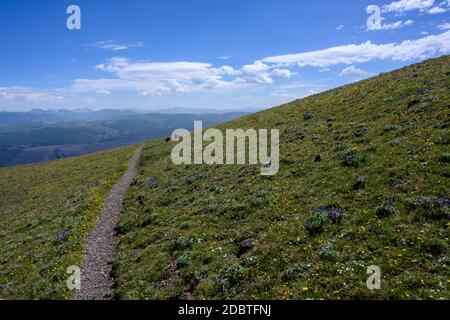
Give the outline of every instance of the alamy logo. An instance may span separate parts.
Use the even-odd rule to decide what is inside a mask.
[[[279,130],[275,129],[270,130],[270,156],[268,153],[269,145],[268,129],[262,129],[258,131],[251,129],[245,131],[242,129],[227,129],[225,140],[221,130],[215,129],[209,129],[203,132],[202,121],[194,121],[194,136],[192,140],[191,134],[187,129],[181,129],[175,130],[172,134],[172,141],[181,142],[176,145],[172,151],[171,157],[174,164],[178,165],[185,164],[231,165],[236,164],[240,165],[247,164],[246,160],[248,159],[248,164],[254,165],[261,164],[261,175],[270,176],[277,175],[279,168]],[[206,146],[203,150],[203,142],[211,142]],[[248,145],[248,153],[246,151]]]
[[[381,270],[379,266],[376,266],[372,265],[374,266],[369,266],[367,269],[367,274],[370,275],[366,282],[367,288],[370,290],[380,290],[381,288]]]
[[[71,274],[68,278],[66,283],[69,290],[80,290],[81,286],[81,270],[78,266],[72,265],[67,268],[66,273]]]
[[[71,15],[66,19],[66,25],[69,30],[80,30],[81,28],[81,10],[79,6],[75,5],[71,5],[67,8],[66,13]]]
[[[367,20],[367,26],[368,30],[378,30],[382,28],[381,22],[382,22],[381,12],[381,8],[379,6],[375,5],[369,5],[366,9],[367,14],[371,14]]]

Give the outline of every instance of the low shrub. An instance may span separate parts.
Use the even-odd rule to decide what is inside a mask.
[[[347,148],[347,145],[339,141],[338,141],[334,143],[333,150],[334,151],[336,152],[343,151]]]
[[[441,155],[440,160],[441,162],[446,163],[450,163],[450,153],[445,153]]]
[[[436,198],[433,200],[428,197],[419,197],[417,198],[414,197],[405,199],[405,206],[411,210],[415,210],[421,216],[428,219],[450,219],[450,200],[443,199],[443,200]]]
[[[345,210],[343,208],[335,206],[329,206],[324,209],[328,212],[328,217],[332,224],[341,224],[345,214]]]
[[[364,162],[365,164],[365,157],[361,154],[358,153],[354,151],[341,155],[341,165],[345,167],[352,167],[356,168],[360,167]]]
[[[304,224],[304,227],[310,236],[314,236],[318,235],[324,231],[328,220],[328,218],[327,214],[323,211],[319,211],[312,214],[307,218]]]
[[[222,271],[218,279],[219,284],[222,288],[225,291],[237,285],[245,278],[246,274],[246,269],[240,265],[238,264],[233,264],[228,267]]]
[[[356,180],[352,185],[353,190],[360,190],[365,188],[367,180],[367,177],[363,176],[357,175],[357,179]]]
[[[391,203],[387,201],[386,200],[383,204],[375,208],[375,212],[378,217],[381,218],[387,217],[393,215],[395,212],[395,210]]]
[[[175,251],[181,251],[190,248],[192,244],[192,240],[189,238],[185,238],[177,237],[173,242],[170,248],[170,251],[174,252]]]
[[[390,146],[391,145],[399,145],[400,143],[400,139],[396,138],[393,139],[388,142]]]
[[[339,254],[334,243],[330,242],[326,244],[321,248],[320,253],[321,257],[329,261],[335,261],[339,256]]]
[[[306,112],[303,114],[304,120],[310,120],[314,118],[315,116],[315,114],[311,112]]]
[[[386,132],[396,130],[398,127],[396,125],[392,125],[388,124],[390,125],[385,125],[383,129]]]

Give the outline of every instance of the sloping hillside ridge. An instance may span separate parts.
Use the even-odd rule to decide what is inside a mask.
[[[449,298],[449,195],[450,157],[449,153],[450,79],[450,56],[446,56],[417,64],[235,120],[217,127],[221,129],[251,128],[280,129],[280,172],[272,178],[259,175],[260,166],[192,165],[175,166],[171,161],[170,154],[176,143],[159,140],[148,143],[143,151],[138,174],[127,195],[124,212],[118,226],[120,242],[113,270],[116,297],[130,299],[242,299],[362,299],[426,299]],[[382,273],[381,290],[369,290],[366,284],[368,266],[379,266]]]

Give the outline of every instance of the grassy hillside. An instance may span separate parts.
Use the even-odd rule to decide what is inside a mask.
[[[232,121],[218,128],[280,128],[281,171],[275,177],[262,177],[257,166],[174,166],[170,159],[170,153],[175,144],[156,141],[147,144],[143,153],[139,173],[127,196],[125,212],[119,225],[120,239],[119,254],[114,267],[117,298],[145,299],[185,298],[206,299],[227,298],[290,299],[322,298],[343,299],[365,298],[426,299],[450,298],[449,283],[449,202],[450,178],[449,129],[450,103],[450,56],[412,66]],[[366,286],[366,268],[371,265],[380,266],[382,273],[382,288],[378,291],[369,291]],[[244,252],[240,249],[242,240],[256,238],[250,251]]]
[[[66,289],[66,268],[72,265],[81,265],[85,238],[93,225],[113,184],[117,182],[126,169],[128,161],[136,147],[127,147],[82,157],[5,169],[0,169],[0,298],[19,299],[63,299],[72,298],[72,293]]]

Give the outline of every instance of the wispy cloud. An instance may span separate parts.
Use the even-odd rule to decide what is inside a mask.
[[[96,69],[112,74],[117,77],[113,79],[78,79],[74,81],[73,87],[74,91],[92,91],[104,93],[116,90],[133,90],[144,96],[197,91],[207,89],[228,89],[257,84],[271,84],[276,79],[289,79],[292,75],[291,71],[262,63],[258,61],[252,64],[245,65],[238,69],[228,66],[215,67],[209,63],[180,61],[176,62],[137,62],[121,57],[115,57],[101,64],[97,65]]]
[[[412,20],[407,20],[405,21],[401,20],[399,21],[391,23],[383,24],[382,24],[380,29],[371,29],[374,30],[391,30],[398,29],[402,27],[411,25],[415,22]]]
[[[130,48],[137,47],[141,47],[145,46],[143,42],[138,42],[126,44],[121,44],[116,42],[112,40],[109,40],[105,41],[100,41],[93,43],[87,45],[88,47],[107,50],[116,51],[128,50]]]
[[[447,11],[445,8],[438,7],[434,7],[432,8],[427,12],[430,14],[438,14],[443,13]]]
[[[450,23],[443,23],[445,24],[438,25],[438,29],[443,30],[450,30]]]
[[[450,31],[435,35],[430,35],[414,40],[406,40],[400,43],[375,44],[369,41],[359,44],[352,44],[333,47],[321,50],[268,57],[237,68],[225,65],[217,67],[209,63],[180,61],[170,62],[158,62],[136,61],[121,57],[112,58],[101,64],[97,65],[95,69],[108,73],[108,77],[97,79],[75,79],[71,89],[76,92],[93,92],[99,95],[106,95],[116,91],[134,91],[143,96],[149,96],[176,93],[196,92],[202,90],[242,89],[250,86],[273,85],[277,79],[291,79],[295,73],[292,68],[305,66],[320,67],[322,72],[329,71],[331,66],[343,64],[350,66],[342,70],[341,75],[356,78],[364,78],[371,74],[353,65],[378,60],[408,61],[424,59],[432,56],[450,53]],[[288,85],[285,80],[282,84]]]
[[[262,84],[269,84],[273,83],[274,79],[286,79],[291,78],[292,74],[288,69],[282,69],[278,68],[272,69],[273,67],[260,61],[257,61],[252,64],[244,65],[239,71],[239,75],[241,75],[232,82],[237,83]]]
[[[37,89],[28,87],[16,86],[12,86],[10,87],[0,87],[0,99],[11,101],[13,100],[17,100],[21,99],[27,101],[60,101],[64,100],[64,96],[52,90],[46,91],[48,90]]]
[[[348,64],[363,63],[375,60],[385,60],[406,61],[416,59],[424,59],[432,56],[436,54],[450,54],[450,31],[437,35],[432,35],[415,40],[406,40],[400,43],[375,44],[370,41],[360,44],[353,44],[333,47],[321,50],[299,53],[268,57],[262,60],[266,63],[281,64],[295,64],[301,67],[306,66],[310,66],[324,68],[335,65],[342,64]]]
[[[110,95],[111,93],[110,91],[103,89],[99,89],[101,90],[97,90],[96,93],[99,95]]]
[[[213,68],[211,64],[195,62],[133,62],[128,59],[117,57],[95,67],[99,70],[114,74],[116,79],[79,79],[74,81],[73,89],[77,91],[87,91],[108,92],[116,90],[128,90],[139,91],[141,95],[156,95],[173,92],[187,92],[207,88],[224,88],[231,85],[222,79],[223,75],[232,73],[235,71],[232,67],[226,68]]]
[[[382,7],[382,12],[387,12],[404,13],[410,11],[418,10],[422,12],[426,12],[430,14],[436,14],[443,13],[447,11],[447,9],[442,7],[450,6],[450,2],[447,0],[437,4],[435,0],[400,0],[402,1],[397,1],[387,4]]]
[[[435,2],[435,0],[399,0],[401,1],[396,1],[389,4],[383,6],[382,9],[383,12],[402,12],[416,10],[424,10],[429,8],[433,6]]]
[[[368,77],[370,74],[367,72],[361,69],[357,68],[353,66],[349,66],[349,67],[343,69],[341,73],[340,72],[340,76],[349,77],[359,79]]]
[[[275,92],[270,95],[270,96],[275,99],[277,100],[286,101],[290,101],[294,100],[299,97],[299,95],[294,93],[286,92]]]

